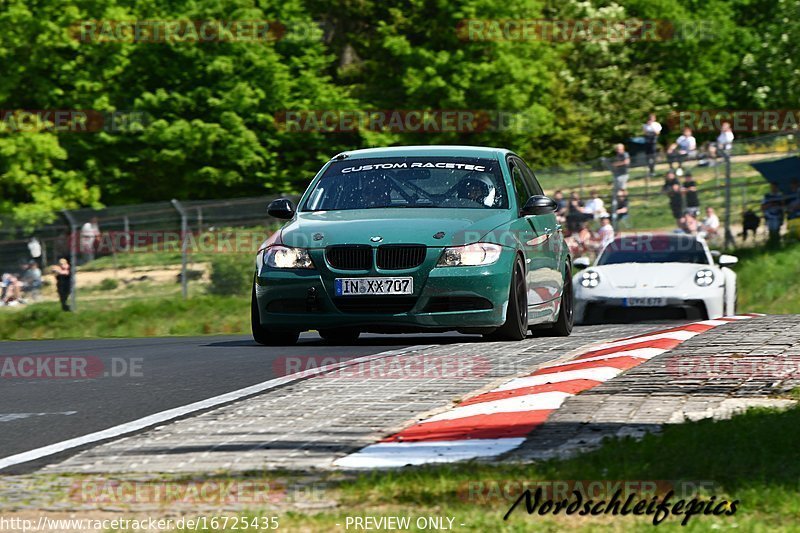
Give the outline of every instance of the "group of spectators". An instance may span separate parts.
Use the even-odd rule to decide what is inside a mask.
[[[26,304],[31,301],[37,300],[44,284],[42,271],[44,264],[41,244],[35,236],[30,238],[27,244],[29,252],[29,258],[21,263],[18,272],[5,272],[0,279],[0,306],[7,306],[11,307]],[[55,276],[56,287],[62,310],[69,311],[68,299],[71,292],[71,273],[69,261],[65,258],[61,258],[56,265],[50,266],[50,273]]]
[[[568,199],[564,197],[563,191],[559,190],[554,193],[554,199],[558,205],[556,216],[560,224],[566,228],[565,236],[570,249],[574,256],[597,252],[614,240],[615,232],[612,222],[612,210],[618,222],[626,220],[628,215],[628,206],[627,193],[625,189],[617,190],[616,209],[612,209],[610,204],[607,209],[606,203],[599,195],[596,190],[592,189],[588,200],[583,201],[577,191],[571,192]],[[594,230],[590,226],[595,221],[598,229]]]
[[[786,218],[790,225],[790,231],[794,232],[795,238],[800,238],[800,180],[796,179],[792,182],[790,194],[782,194],[778,186],[772,182],[770,191],[764,197],[761,204],[761,209],[766,223],[769,236],[768,245],[777,246],[780,242],[780,230]],[[743,233],[746,239],[748,228],[747,224],[745,224]]]

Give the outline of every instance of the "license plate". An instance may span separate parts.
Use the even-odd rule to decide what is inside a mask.
[[[406,295],[413,294],[413,277],[381,277],[379,278],[339,278],[335,279],[335,292],[336,296],[360,295]]]
[[[663,307],[667,305],[667,298],[649,297],[639,297],[637,298],[627,298],[623,300],[623,305],[627,307]]]

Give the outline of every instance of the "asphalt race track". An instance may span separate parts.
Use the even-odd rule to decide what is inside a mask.
[[[0,458],[37,448],[111,427],[155,413],[236,390],[280,376],[281,372],[276,372],[276,361],[285,356],[331,356],[341,360],[419,345],[480,342],[480,337],[455,334],[392,336],[364,335],[354,346],[325,346],[316,334],[305,333],[295,347],[263,347],[244,336],[218,336],[161,338],[3,342],[0,346],[0,358],[63,356],[90,360],[90,368],[102,361],[100,375],[84,378],[16,377],[8,367],[0,380]],[[124,375],[107,376],[106,372]]]

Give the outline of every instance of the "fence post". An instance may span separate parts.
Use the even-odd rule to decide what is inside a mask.
[[[123,224],[124,240],[125,244],[123,248],[126,252],[130,250],[130,228],[129,219],[126,214],[123,218]]]
[[[77,289],[76,284],[77,262],[77,240],[79,239],[78,226],[77,222],[69,211],[65,209],[61,211],[68,223],[70,230],[70,236],[68,241],[70,246],[70,311],[77,311],[77,299],[76,295]]]
[[[723,156],[725,163],[725,207],[726,211],[725,216],[725,248],[735,247],[735,241],[730,227],[731,223],[731,176],[730,155],[728,150],[723,150]]]
[[[197,210],[197,219],[198,231],[199,235],[202,235],[203,231],[203,214],[202,207],[198,207]]]
[[[171,202],[173,206],[179,214],[181,218],[181,248],[182,262],[181,273],[182,295],[185,300],[188,297],[187,274],[187,250],[188,242],[187,237],[188,225],[187,214],[185,210],[177,199],[172,199]]]

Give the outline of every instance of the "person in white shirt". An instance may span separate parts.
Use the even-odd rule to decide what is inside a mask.
[[[37,264],[40,269],[43,267],[42,254],[42,248],[40,243],[35,236],[31,236],[27,244],[29,251],[30,258]]]
[[[730,152],[734,138],[734,135],[732,131],[731,126],[729,122],[722,122],[720,133],[716,140],[717,148],[722,151],[726,152]]]
[[[708,206],[706,209],[706,217],[702,222],[699,235],[702,237],[707,239],[716,236],[720,226],[720,221],[713,208]]]
[[[650,176],[654,176],[654,170],[657,151],[657,144],[658,138],[662,130],[662,126],[656,119],[656,115],[652,113],[648,117],[648,119],[642,128],[645,141],[645,152],[647,157]]]
[[[95,257],[95,251],[97,242],[100,236],[100,232],[97,218],[93,217],[90,221],[85,223],[81,228],[80,233],[80,248],[84,262],[92,261]]]
[[[591,199],[586,202],[584,206],[584,213],[591,215],[596,218],[600,216],[605,212],[604,201],[597,195],[597,191],[593,189],[590,192]]]
[[[675,142],[671,144],[667,151],[670,162],[670,167],[676,160],[681,165],[684,160],[694,157],[696,155],[697,147],[697,143],[691,129],[687,127],[683,129],[683,134],[677,138]]]
[[[615,237],[614,229],[611,223],[611,218],[607,214],[601,217],[600,227],[597,232],[597,237],[599,241],[599,250],[601,250],[613,241]]]

